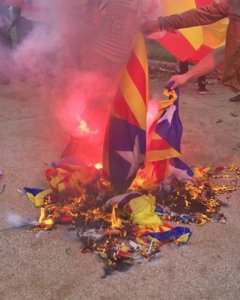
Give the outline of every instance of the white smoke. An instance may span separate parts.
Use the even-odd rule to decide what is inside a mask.
[[[10,228],[17,228],[29,226],[35,226],[39,223],[38,222],[34,220],[30,220],[26,218],[25,218],[18,214],[13,212],[8,212],[6,216],[6,221]]]
[[[61,124],[72,134],[73,128],[79,117],[88,121],[93,131],[97,125],[102,133],[96,140],[96,145],[103,145],[103,134],[106,126],[112,99],[116,93],[122,69],[126,63],[132,48],[136,34],[139,29],[148,5],[151,1],[128,0],[123,3],[118,0],[103,1],[97,0],[84,1],[76,0],[43,0],[39,1],[35,0],[41,11],[39,19],[35,24],[34,28],[21,44],[17,45],[11,57],[11,69],[20,77],[35,77],[41,82],[52,80],[53,86],[58,91],[61,98],[55,111],[57,116],[61,119]]]

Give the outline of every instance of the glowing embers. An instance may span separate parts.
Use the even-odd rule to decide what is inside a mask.
[[[39,224],[34,230],[48,230],[52,229],[53,225],[62,224],[75,224],[81,220],[81,225],[85,228],[90,226],[91,227],[93,223],[98,227],[103,220],[105,224],[104,228],[108,227],[111,228],[112,213],[106,213],[101,207],[105,201],[105,197],[109,197],[112,192],[110,183],[105,178],[99,177],[101,178],[96,178],[91,182],[88,181],[84,184],[78,181],[78,195],[76,198],[76,191],[71,190],[71,187],[74,189],[75,185],[71,186],[61,192],[57,191],[53,192],[50,196],[46,197],[44,201],[44,206],[40,210]]]
[[[196,175],[197,174],[195,183],[189,182],[186,183],[173,180],[170,185],[171,189],[166,191],[163,184],[160,188],[155,186],[149,186],[149,190],[156,195],[157,201],[157,214],[164,220],[170,220],[185,223],[194,223],[202,225],[209,221],[217,221],[223,223],[227,222],[225,216],[220,212],[220,208],[227,205],[220,200],[218,196],[223,195],[228,199],[237,188],[240,180],[240,169],[234,164],[233,164],[226,168],[219,166],[214,169],[208,168],[200,168],[195,170]],[[144,185],[144,181],[140,176],[134,180],[134,184],[131,185],[135,191],[146,191],[146,187]],[[143,182],[143,187],[141,190],[141,182]]]
[[[39,220],[37,226],[35,230],[48,230],[52,229],[53,225],[62,224],[76,224],[76,223],[86,229],[91,227],[96,228],[100,230],[102,234],[106,234],[105,230],[118,229],[123,227],[121,219],[117,215],[117,205],[113,205],[111,213],[104,211],[101,207],[89,208],[81,200],[81,198],[70,198],[66,201],[52,199],[51,200],[49,196],[45,201],[45,206],[40,208],[40,215]],[[96,202],[95,205],[102,204]]]
[[[218,199],[219,194],[228,196],[239,186],[240,173],[237,167],[209,169],[195,184],[176,181],[172,182],[170,191],[166,191],[154,183],[148,191],[145,186],[141,190],[141,183],[145,184],[141,178],[137,178],[137,183],[133,188],[139,192],[131,192],[121,195],[117,195],[109,181],[103,177],[102,172],[93,167],[89,168],[67,168],[74,176],[68,177],[78,181],[77,197],[76,195],[75,184],[66,185],[67,189],[59,193],[58,189],[45,199],[44,205],[41,209],[40,219],[36,230],[49,230],[58,224],[69,224],[69,230],[75,230],[81,245],[81,252],[93,252],[98,254],[106,261],[106,275],[115,270],[126,270],[137,261],[149,260],[157,256],[163,245],[167,243],[182,244],[186,243],[191,235],[190,229],[185,227],[177,227],[161,222],[168,220],[184,223],[194,223],[202,225],[209,221],[216,221],[224,223],[227,219],[218,210],[225,204]],[[94,169],[94,175],[85,180],[85,172]],[[147,201],[151,210],[146,212]],[[112,203],[109,207],[105,205],[108,200]],[[121,201],[111,202],[113,198]],[[75,171],[82,173],[76,176]]]

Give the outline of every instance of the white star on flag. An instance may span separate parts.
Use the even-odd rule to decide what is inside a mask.
[[[173,117],[174,114],[176,110],[176,106],[175,105],[171,105],[166,111],[162,118],[160,118],[159,123],[164,122],[162,121],[167,120],[169,123],[171,125]]]
[[[135,139],[134,145],[132,151],[116,151],[120,156],[130,163],[131,166],[128,174],[127,179],[131,177],[138,169],[139,167],[143,162],[145,158],[145,154],[141,154],[140,151],[139,139],[138,134]]]

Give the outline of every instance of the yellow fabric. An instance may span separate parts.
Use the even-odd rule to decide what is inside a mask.
[[[228,19],[226,18],[224,19],[223,19],[210,25],[203,26],[204,45],[205,45],[211,48],[216,48],[221,46],[225,44],[226,34],[226,32],[228,24]]]
[[[143,226],[159,225],[158,226],[163,224],[161,220],[157,215],[155,212],[155,202],[156,200],[154,196],[148,195],[150,196],[144,195],[133,199],[127,204],[130,208],[132,210],[131,215],[131,221],[135,224]]]
[[[175,242],[178,244],[184,244],[188,242],[189,238],[189,233],[185,234],[184,234],[179,237]]]
[[[190,9],[196,8],[196,5],[195,0],[181,0],[181,3],[179,3],[179,0],[161,0],[161,5],[163,9],[163,15],[165,16],[173,14],[177,14],[181,13]],[[189,41],[195,50],[197,50],[204,42],[203,28],[202,26],[198,26],[196,27],[181,29],[179,30],[184,37]]]
[[[137,120],[139,125],[142,129],[146,129],[146,119],[141,116],[146,116],[146,107],[141,95],[134,83],[128,72],[126,72],[121,82],[121,91],[123,95],[125,100],[130,108],[132,112],[135,116]]]
[[[146,96],[145,94],[146,99],[144,99],[130,74],[128,71],[128,66],[125,67],[120,85],[120,89],[123,96],[131,111],[134,115],[140,127],[145,130],[146,128],[146,113],[148,101],[148,63],[145,44],[144,39],[142,34],[138,34],[134,45],[133,52],[137,58],[140,64],[144,71],[146,78],[146,87],[144,87],[146,90]]]
[[[51,177],[52,178],[48,179],[49,185],[52,190],[57,192],[61,192],[67,190],[73,190],[77,191],[80,190],[81,192],[81,184],[86,184],[92,181],[96,174],[95,173],[96,171],[93,167],[93,171],[91,168],[74,166],[71,165],[69,170],[68,170],[61,168],[57,168],[56,170],[57,172],[55,176],[51,176]]]
[[[156,115],[154,120],[156,121],[160,119],[162,115],[166,108],[167,108],[174,104],[177,99],[177,95],[175,91],[176,90],[169,91],[166,89],[164,89],[163,94],[167,97],[171,97],[171,99],[168,99],[164,100],[160,99],[158,102],[158,111],[157,115]]]
[[[177,151],[173,148],[170,148],[165,150],[161,150],[149,151],[147,154],[147,162],[153,162],[157,161],[171,158],[180,157],[181,155],[181,153]]]
[[[45,190],[41,192],[35,196],[34,195],[30,193],[26,193],[27,196],[30,201],[37,207],[39,207],[44,205],[44,198],[51,194],[52,192],[52,190],[50,189],[46,189],[48,190]]]

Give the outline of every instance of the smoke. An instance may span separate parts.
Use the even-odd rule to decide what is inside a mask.
[[[14,72],[20,76],[28,77],[37,77],[39,81],[52,80],[54,89],[58,92],[58,105],[55,109],[55,114],[61,125],[71,135],[79,135],[79,124],[82,120],[87,123],[89,129],[92,134],[90,145],[85,145],[85,149],[89,146],[98,149],[100,158],[104,137],[112,101],[118,86],[122,68],[125,64],[130,53],[136,33],[139,29],[142,19],[138,0],[121,2],[116,0],[109,1],[51,0],[37,1],[39,10],[38,19],[34,23],[34,27],[22,43],[18,45],[11,58]]]
[[[18,214],[13,212],[8,212],[6,216],[6,221],[10,228],[14,228],[29,227],[34,226],[38,224],[38,222],[34,220],[30,220],[26,218],[25,218]]]

